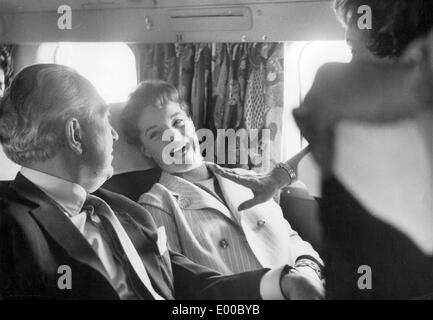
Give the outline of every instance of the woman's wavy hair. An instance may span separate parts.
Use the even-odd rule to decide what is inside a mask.
[[[339,19],[346,27],[357,28],[357,21],[361,14],[358,13],[358,8],[363,5],[370,6],[372,13],[372,30],[361,30],[367,33],[368,42],[366,47],[374,54],[382,58],[388,57],[393,58],[399,57],[410,42],[419,37],[427,34],[429,30],[433,27],[433,0],[334,0],[334,9]]]

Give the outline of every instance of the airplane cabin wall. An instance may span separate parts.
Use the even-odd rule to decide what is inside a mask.
[[[218,1],[164,1],[155,7],[148,4],[133,8],[126,5],[120,8],[101,7],[94,9],[72,6],[72,30],[60,30],[56,24],[59,17],[54,1],[50,1],[53,5],[49,11],[4,10],[0,15],[0,42],[17,43],[51,41],[113,41],[159,43],[166,42],[264,42],[310,40],[336,40],[344,38],[344,33],[331,8],[331,1],[280,1],[264,2],[242,1],[225,1],[225,5]],[[6,3],[11,0],[0,0]],[[182,2],[189,5],[181,6]]]

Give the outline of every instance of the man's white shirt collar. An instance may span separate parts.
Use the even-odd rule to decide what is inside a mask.
[[[72,216],[79,214],[85,201],[87,193],[83,187],[77,184],[49,174],[25,167],[21,167],[20,173],[43,191],[65,209],[66,213]]]

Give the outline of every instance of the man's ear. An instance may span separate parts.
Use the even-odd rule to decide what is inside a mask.
[[[66,132],[67,146],[74,152],[78,155],[82,155],[83,153],[83,131],[78,120],[79,119],[73,118],[66,123]]]
[[[140,150],[141,154],[150,159],[153,159],[152,156],[148,150],[142,145],[140,145]]]

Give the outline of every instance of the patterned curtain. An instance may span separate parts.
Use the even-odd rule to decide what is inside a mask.
[[[231,167],[243,167],[263,171],[267,170],[272,163],[281,161],[280,157],[283,102],[283,48],[283,44],[277,43],[183,43],[181,44],[140,44],[131,46],[136,55],[138,79],[142,81],[148,79],[160,79],[170,82],[178,88],[183,98],[190,107],[190,113],[197,129],[206,128],[213,130],[215,138],[217,134],[216,129],[246,129],[248,133],[252,128],[261,133],[263,129],[268,129],[270,139],[265,139],[260,133],[256,141],[250,141],[250,145],[244,147],[257,148],[263,154],[269,151],[270,157],[266,163],[256,162],[251,159],[248,164],[241,164],[239,151],[241,147],[237,141],[236,163],[225,165]],[[219,154],[216,146],[214,154]]]

